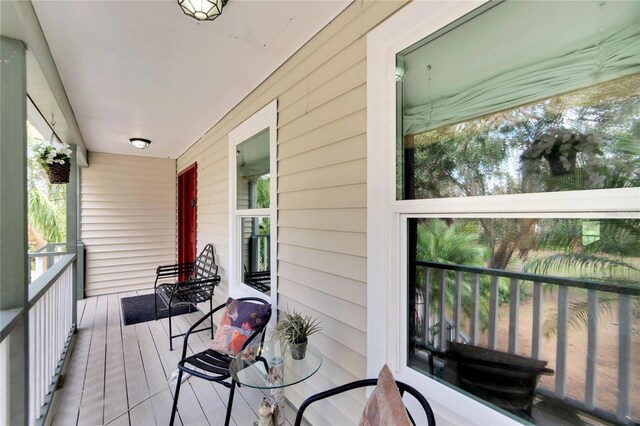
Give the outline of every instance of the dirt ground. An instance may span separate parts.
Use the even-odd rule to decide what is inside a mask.
[[[618,388],[618,317],[617,306],[611,314],[604,313],[600,316],[598,338],[598,350],[596,406],[612,413],[617,412],[616,399]],[[579,401],[584,400],[587,362],[587,342],[588,338],[586,326],[575,328],[570,326],[568,333],[566,388],[566,395]],[[631,389],[631,416],[634,421],[640,421],[640,323],[634,319],[632,332]],[[532,320],[532,299],[520,305],[519,328],[519,345],[518,354],[531,357]],[[500,320],[498,350],[507,351],[509,320],[509,306],[503,306],[500,310]],[[555,370],[556,358],[556,337],[542,338],[541,359],[548,361],[548,366]],[[546,293],[543,298],[543,322],[557,311],[557,293]],[[553,390],[555,386],[555,376],[542,376],[539,386]],[[481,345],[485,345],[488,337],[486,331],[481,338]],[[570,296],[569,302],[580,300],[577,296]]]

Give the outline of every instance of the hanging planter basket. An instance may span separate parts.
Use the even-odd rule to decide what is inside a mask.
[[[70,163],[62,164],[54,163],[48,165],[47,172],[49,178],[50,184],[65,184],[69,182],[70,170]]]

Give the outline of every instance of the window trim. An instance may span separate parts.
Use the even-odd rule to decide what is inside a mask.
[[[277,100],[273,100],[231,131],[229,135],[229,232],[229,296],[234,298],[243,297],[259,297],[267,300],[273,307],[277,306],[277,162],[276,154],[277,150]],[[237,209],[237,160],[237,145],[269,127],[270,155],[270,207],[258,209]],[[270,259],[271,291],[269,295],[258,291],[242,283],[241,245],[237,240],[241,227],[241,219],[245,217],[259,217],[269,216],[271,225],[270,242],[271,257]],[[271,325],[275,325],[275,316],[271,321]]]
[[[406,332],[407,293],[406,282],[406,230],[408,217],[474,217],[491,213],[495,217],[593,217],[596,210],[599,217],[626,218],[638,218],[640,189],[634,188],[456,198],[433,200],[396,200],[395,172],[396,168],[395,54],[434,33],[486,3],[485,1],[449,1],[444,2],[412,2],[370,32],[367,37],[367,272],[368,279],[367,294],[367,373],[370,378],[376,376],[382,365],[387,363],[399,380],[406,381],[423,392],[432,405],[439,422],[461,424],[520,424],[519,420],[466,396],[461,392],[407,367]],[[450,407],[465,407],[455,411]]]

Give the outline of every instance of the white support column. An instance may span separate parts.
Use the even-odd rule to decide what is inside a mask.
[[[78,233],[78,183],[77,146],[71,146],[72,151],[71,158],[70,178],[66,190],[66,249],[67,253],[77,253]],[[72,307],[72,323],[77,327],[77,297],[84,297],[84,288],[78,288],[78,282],[77,277],[79,272],[77,257],[73,264],[72,271],[73,298]]]
[[[28,265],[27,258],[27,240],[26,141],[26,47],[22,41],[0,36],[0,120],[0,297],[0,310],[25,309],[28,295],[27,280]],[[8,338],[8,394],[1,397],[8,399],[8,412],[4,416],[10,425],[24,425],[28,423],[28,314],[23,311],[19,322],[12,330]]]

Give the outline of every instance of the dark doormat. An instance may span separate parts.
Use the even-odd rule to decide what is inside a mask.
[[[164,301],[159,297],[154,294],[147,294],[137,296],[121,298],[124,325],[131,325],[156,319],[155,318],[154,297],[157,297],[158,309],[158,318],[164,318],[168,317],[168,308]],[[172,316],[185,314],[191,312],[195,312],[197,308],[193,305],[176,307],[172,309]]]

